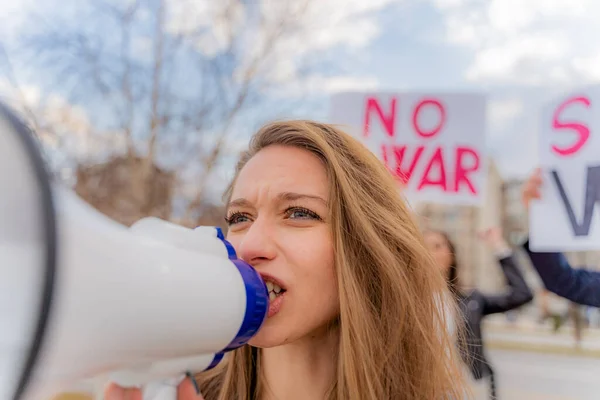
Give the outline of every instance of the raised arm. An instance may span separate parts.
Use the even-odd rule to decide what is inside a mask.
[[[509,246],[504,240],[500,231],[497,227],[486,232],[482,235],[488,244],[497,256],[506,281],[506,288],[504,292],[494,295],[484,295],[483,315],[505,312],[519,307],[533,300],[533,294],[526,282],[523,275],[520,270]]]
[[[532,252],[529,247],[529,240],[523,246],[527,252],[546,289],[562,297],[579,304],[596,307],[600,307],[600,272],[583,269],[576,269],[572,268],[564,254],[555,252],[546,252],[542,253]]]
[[[528,239],[523,246],[530,258],[534,267],[537,271],[546,288],[550,291],[573,302],[594,307],[600,307],[600,272],[592,271],[584,269],[575,269],[571,267],[564,254],[557,252],[546,252],[542,253],[532,252],[529,247]],[[541,173],[538,168],[530,177],[527,181],[522,192],[522,200],[524,207],[528,210],[531,200],[540,198],[540,190],[542,183]]]

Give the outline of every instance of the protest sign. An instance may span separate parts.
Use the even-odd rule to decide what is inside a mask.
[[[600,249],[600,220],[596,205],[600,199],[600,86],[591,86],[582,90],[570,93],[548,103],[542,111],[539,135],[539,154],[543,175],[542,200],[532,202],[530,213],[530,245],[533,251],[583,251]]]
[[[377,155],[395,177],[408,200],[457,205],[477,205],[482,201],[487,168],[485,141],[485,97],[479,94],[461,93],[340,93],[332,97],[330,122],[340,125],[357,138]]]

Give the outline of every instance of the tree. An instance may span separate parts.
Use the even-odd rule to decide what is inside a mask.
[[[346,48],[361,49],[377,32],[377,26],[368,14],[380,9],[392,0],[350,3],[338,0],[256,0],[87,0],[63,0],[44,9],[41,4],[23,20],[30,21],[21,32],[11,57],[34,71],[43,93],[53,93],[54,98],[64,99],[60,121],[48,117],[46,97],[41,95],[37,106],[28,108],[25,113],[36,129],[55,145],[54,157],[60,155],[59,170],[69,163],[76,171],[80,193],[106,213],[123,222],[149,215],[173,218],[187,225],[195,224],[206,201],[207,185],[219,163],[232,161],[240,152],[230,144],[241,139],[235,134],[277,115],[282,103],[282,93],[324,87],[331,75],[348,84],[365,81],[345,75],[343,53]],[[67,159],[59,152],[70,139],[71,126],[64,121],[71,119],[68,111],[86,110],[85,133],[79,134],[80,142],[87,143],[85,155]],[[95,151],[99,143],[115,145],[116,151]],[[164,196],[152,195],[162,191],[170,191]]]
[[[143,216],[156,215],[166,219],[174,217],[171,203],[179,185],[177,172],[190,168],[198,170],[197,191],[180,212],[186,220],[198,218],[196,211],[203,205],[203,191],[209,176],[222,157],[235,123],[250,109],[255,110],[267,100],[269,86],[279,82],[269,78],[281,47],[292,36],[302,34],[298,24],[310,1],[284,2],[269,8],[241,0],[203,1],[161,0],[114,2],[96,0],[75,7],[77,18],[47,18],[43,15],[32,15],[36,28],[21,37],[18,56],[46,71],[54,80],[51,90],[63,94],[70,103],[93,110],[94,122],[86,121],[84,135],[109,138],[124,145],[98,166],[80,158],[72,160],[78,178],[76,190],[90,202],[121,222],[130,223]],[[65,125],[69,112],[54,120],[42,107],[30,107],[27,114],[37,131],[55,139],[73,128]],[[299,71],[308,65],[299,60],[294,67]],[[156,193],[169,191],[160,197]]]

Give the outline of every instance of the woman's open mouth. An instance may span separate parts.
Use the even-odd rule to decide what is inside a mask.
[[[281,307],[283,301],[284,295],[287,291],[285,288],[282,288],[280,283],[274,281],[276,279],[269,276],[263,276],[263,278],[267,287],[269,295],[269,304],[268,317],[271,317],[278,313]]]
[[[285,292],[285,289],[282,289],[279,285],[268,280],[267,279],[266,284],[268,289],[270,302],[271,301],[272,301],[277,297],[281,295]]]

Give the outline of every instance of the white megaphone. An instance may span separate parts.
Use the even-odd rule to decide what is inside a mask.
[[[137,386],[145,389],[145,398],[174,399],[176,381],[187,372],[200,372],[214,367],[226,352],[242,346],[260,329],[267,315],[269,297],[265,283],[251,266],[236,258],[236,253],[217,228],[204,227],[192,230],[152,218],[143,219],[129,228],[112,221],[81,200],[70,191],[51,184],[40,151],[32,134],[9,110],[0,104],[0,275],[0,399],[26,400],[45,400],[65,391],[96,393],[99,385],[112,381],[127,387]]]

